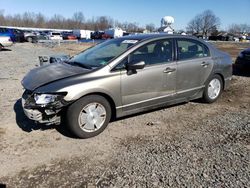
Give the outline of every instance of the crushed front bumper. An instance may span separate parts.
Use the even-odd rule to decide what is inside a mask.
[[[33,109],[28,109],[24,108],[24,103],[25,103],[24,99],[22,99],[22,103],[24,114],[30,119],[36,121],[42,121],[42,113],[40,111]]]
[[[22,99],[22,107],[25,115],[30,119],[37,122],[48,125],[55,124],[60,124],[61,121],[60,112],[64,106],[64,105],[58,102],[57,102],[55,106],[53,105],[54,104],[46,106],[36,105],[29,99],[33,97],[32,96],[31,94],[24,93]]]

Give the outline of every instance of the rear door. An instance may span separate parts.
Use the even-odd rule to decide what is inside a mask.
[[[176,91],[179,97],[184,97],[193,95],[199,90],[204,87],[204,84],[210,73],[212,69],[213,65],[212,60],[210,56],[208,48],[205,45],[198,41],[193,39],[185,39],[179,38],[181,39],[176,39],[177,53],[177,78]]]

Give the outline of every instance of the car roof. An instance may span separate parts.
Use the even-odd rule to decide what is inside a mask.
[[[183,35],[172,34],[158,33],[155,33],[151,34],[140,34],[130,35],[122,37],[123,39],[136,40],[141,40],[154,39],[166,37],[172,37],[185,38],[196,39],[197,41],[197,38],[193,36]]]
[[[246,53],[250,53],[250,48],[247,48],[242,51],[242,52]]]

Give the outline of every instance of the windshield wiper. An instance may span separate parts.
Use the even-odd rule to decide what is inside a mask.
[[[72,65],[75,65],[80,67],[88,69],[92,69],[93,68],[89,65],[84,64],[79,62],[73,61],[70,61],[66,62]]]

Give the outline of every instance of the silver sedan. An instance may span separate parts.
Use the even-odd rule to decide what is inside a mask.
[[[217,100],[223,90],[228,87],[232,74],[232,61],[229,55],[218,50],[210,44],[196,38],[187,36],[159,34],[149,34],[147,35],[134,35],[106,41],[82,52],[66,62],[60,63],[55,63],[31,70],[23,79],[22,84],[26,90],[23,95],[23,108],[26,114],[30,119],[43,123],[50,124],[59,123],[61,118],[65,118],[69,129],[77,136],[81,138],[87,138],[95,136],[103,131],[108,124],[111,118],[116,118],[133,114],[151,109],[201,98],[207,103],[211,103]]]

